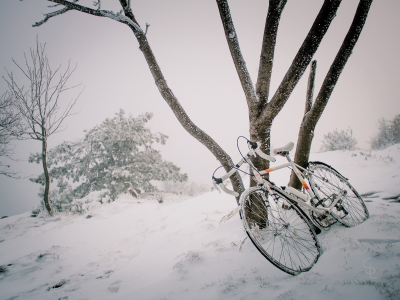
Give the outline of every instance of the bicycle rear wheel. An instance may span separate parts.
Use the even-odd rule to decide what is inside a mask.
[[[308,174],[308,180],[313,191],[319,200],[318,204],[325,203],[327,207],[334,199],[337,195],[343,195],[332,212],[332,216],[338,220],[341,223],[347,227],[353,227],[363,222],[369,218],[369,212],[362,198],[346,179],[338,172],[330,166],[320,162],[310,162],[308,166],[309,173]]]
[[[292,202],[276,189],[272,186],[273,192],[268,194],[262,187],[254,187],[247,190],[241,195],[240,202],[241,206],[240,213],[244,227],[250,239],[262,255],[278,268],[290,274],[295,275],[310,270],[322,253],[316,234],[307,216]]]

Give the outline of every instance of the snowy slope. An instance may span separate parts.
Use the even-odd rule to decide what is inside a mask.
[[[347,228],[337,225],[318,236],[324,252],[311,271],[294,277],[277,269],[259,254],[250,241],[242,243],[246,236],[237,213],[228,221],[220,223],[221,219],[236,208],[235,198],[214,192],[179,202],[177,198],[160,204],[154,200],[136,200],[122,197],[113,203],[94,208],[85,215],[60,215],[50,218],[31,218],[29,213],[0,220],[0,299],[172,299],[316,299],[400,299],[400,202],[395,200],[400,198],[400,144],[382,151],[368,152],[359,151],[345,152],[340,151],[312,154],[312,160],[319,160],[331,164],[349,179],[360,194],[366,194],[365,200],[371,216],[365,223],[353,228]],[[283,171],[272,178],[282,184],[287,183],[287,174]]]

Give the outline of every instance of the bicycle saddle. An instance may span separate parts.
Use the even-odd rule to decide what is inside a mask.
[[[290,142],[284,146],[279,148],[275,148],[273,151],[274,155],[279,155],[284,156],[290,152],[294,147],[294,143],[292,142]]]

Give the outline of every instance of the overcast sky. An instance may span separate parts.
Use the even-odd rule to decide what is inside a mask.
[[[43,0],[0,0],[0,57],[1,75],[5,76],[5,69],[17,72],[11,58],[23,64],[23,53],[33,47],[37,36],[46,46],[51,65],[78,64],[70,83],[81,83],[86,87],[75,108],[76,114],[66,120],[67,129],[49,139],[49,148],[53,147],[63,141],[83,137],[83,130],[91,128],[123,109],[134,116],[149,111],[155,114],[149,125],[154,131],[160,131],[170,137],[162,152],[164,157],[178,165],[193,181],[211,183],[211,174],[219,164],[206,148],[186,133],[160,95],[134,36],[127,26],[108,19],[96,17],[73,11],[51,19],[40,27],[31,26],[42,18],[50,2]],[[133,11],[142,28],[149,22],[148,40],[170,87],[194,122],[217,141],[236,161],[239,157],[236,148],[236,138],[240,135],[248,136],[248,122],[246,101],[228,49],[215,0],[132,0]],[[368,141],[376,131],[378,119],[384,117],[389,119],[400,113],[400,106],[397,91],[400,60],[399,28],[400,0],[375,0],[360,38],[342,74],[315,132],[312,151],[318,151],[324,134],[335,129],[352,129],[361,149],[369,149]],[[272,91],[278,86],[309,30],[322,4],[322,0],[289,0],[283,13],[278,34],[272,81]],[[268,0],[231,0],[229,2],[242,52],[255,85],[263,33],[268,6]],[[315,95],[346,34],[358,4],[358,0],[344,0],[314,58],[318,61]],[[276,148],[290,141],[296,142],[299,125],[303,116],[308,69],[282,111],[273,123],[272,143]],[[16,180],[0,177],[0,216],[25,212],[38,204],[38,186],[26,180]],[[27,163],[28,153],[40,151],[42,145],[35,141],[23,141],[16,145],[15,156],[22,161],[11,165],[26,176],[42,173],[40,166]],[[103,8],[119,10],[117,0],[102,0]],[[6,83],[0,80],[0,92],[6,91]]]

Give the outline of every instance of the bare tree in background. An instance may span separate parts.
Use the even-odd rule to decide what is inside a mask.
[[[47,164],[47,145],[49,137],[63,129],[61,126],[64,120],[71,114],[71,110],[78,98],[71,100],[61,108],[60,103],[60,95],[70,88],[66,85],[74,70],[71,70],[69,63],[65,71],[61,71],[61,65],[53,72],[45,52],[45,45],[40,44],[37,40],[36,49],[30,49],[30,56],[25,55],[25,65],[21,65],[13,60],[14,63],[22,73],[23,80],[18,82],[13,73],[7,72],[7,78],[4,78],[8,84],[10,93],[14,99],[16,106],[25,127],[23,134],[28,138],[42,142],[42,162],[45,178],[43,183],[44,187],[44,204],[49,214],[53,214],[49,201],[49,197],[50,179]],[[22,84],[27,82],[27,86]]]
[[[270,138],[272,122],[283,107],[311,61],[338,10],[341,0],[325,0],[311,28],[287,72],[275,93],[270,97],[270,86],[276,41],[279,22],[287,0],[269,0],[269,6],[266,21],[260,59],[258,78],[254,87],[240,49],[238,38],[231,16],[227,0],[216,0],[229,49],[247,101],[249,117],[249,128],[251,141],[260,141],[262,149],[265,153],[270,154]],[[168,104],[181,124],[191,135],[208,148],[228,172],[234,165],[231,158],[213,139],[193,123],[169,87],[151,49],[144,30],[142,30],[133,13],[130,0],[119,0],[122,10],[118,13],[100,8],[100,1],[94,3],[94,8],[79,4],[75,1],[59,0],[47,0],[56,4],[56,10],[46,14],[44,19],[33,25],[38,27],[53,17],[72,11],[77,11],[94,16],[112,19],[129,27],[137,40],[161,95]],[[240,194],[244,189],[240,176],[236,173],[230,178],[235,191]],[[257,168],[262,169],[269,167],[269,162],[264,160],[255,158],[254,163]],[[360,0],[360,5],[368,12],[372,0]],[[361,31],[365,20],[356,24],[357,28]],[[330,97],[331,89],[329,93],[321,94],[321,98]],[[336,81],[340,72],[334,76]]]
[[[0,97],[0,158],[7,158],[13,160],[13,156],[12,158],[14,148],[10,143],[12,140],[20,138],[23,131],[20,114],[17,109],[14,102],[11,94],[5,91]],[[19,178],[17,172],[13,171],[10,165],[4,164],[0,161],[0,174],[12,178]]]

